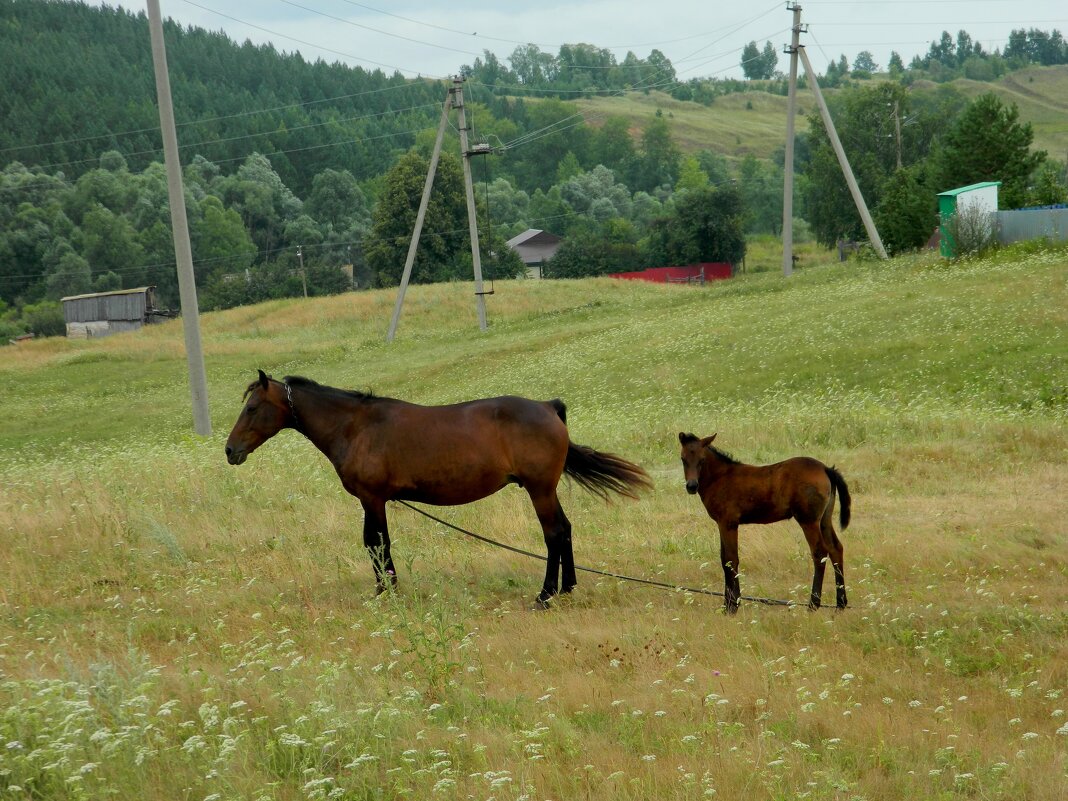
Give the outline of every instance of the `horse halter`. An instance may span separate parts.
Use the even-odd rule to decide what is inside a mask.
[[[286,395],[290,411],[293,421],[295,429],[303,433],[295,407],[292,395],[292,387],[287,383],[289,382],[283,380],[282,382],[286,390]]]

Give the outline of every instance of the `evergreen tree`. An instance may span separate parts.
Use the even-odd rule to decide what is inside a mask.
[[[998,202],[1004,208],[1014,208],[1026,203],[1028,178],[1047,158],[1045,151],[1032,152],[1033,131],[1030,123],[1019,123],[1019,110],[1015,103],[1008,107],[992,92],[979,97],[968,106],[945,136],[936,159],[935,172],[938,178],[938,192],[983,181],[1002,181]]]

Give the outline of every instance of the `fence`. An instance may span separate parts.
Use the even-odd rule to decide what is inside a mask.
[[[1014,242],[1041,239],[1049,239],[1055,241],[1068,242],[1068,207],[1014,210],[994,212],[995,224],[997,239],[1000,244],[1009,244]]]

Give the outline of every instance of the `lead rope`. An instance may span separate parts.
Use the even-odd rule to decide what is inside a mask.
[[[403,500],[397,500],[396,502],[442,525],[485,543],[519,554],[542,561],[547,561],[547,557],[491,539],[450,523]],[[694,588],[642,578],[628,576],[579,565],[574,565],[576,570],[630,582],[639,583],[669,590],[724,597],[726,593],[700,588]],[[791,607],[797,605],[793,601],[741,595],[739,599],[771,606],[782,606]]]

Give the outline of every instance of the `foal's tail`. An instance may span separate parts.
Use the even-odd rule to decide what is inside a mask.
[[[833,466],[826,468],[827,474],[838,494],[840,499],[840,528],[844,531],[849,525],[851,513],[851,497],[846,483],[842,475]]]
[[[569,442],[564,469],[564,473],[588,491],[606,499],[610,491],[636,499],[638,491],[652,488],[652,482],[649,476],[640,466],[611,453],[599,452],[592,448]],[[553,399],[550,403],[562,421],[566,424],[566,405],[558,399]]]

